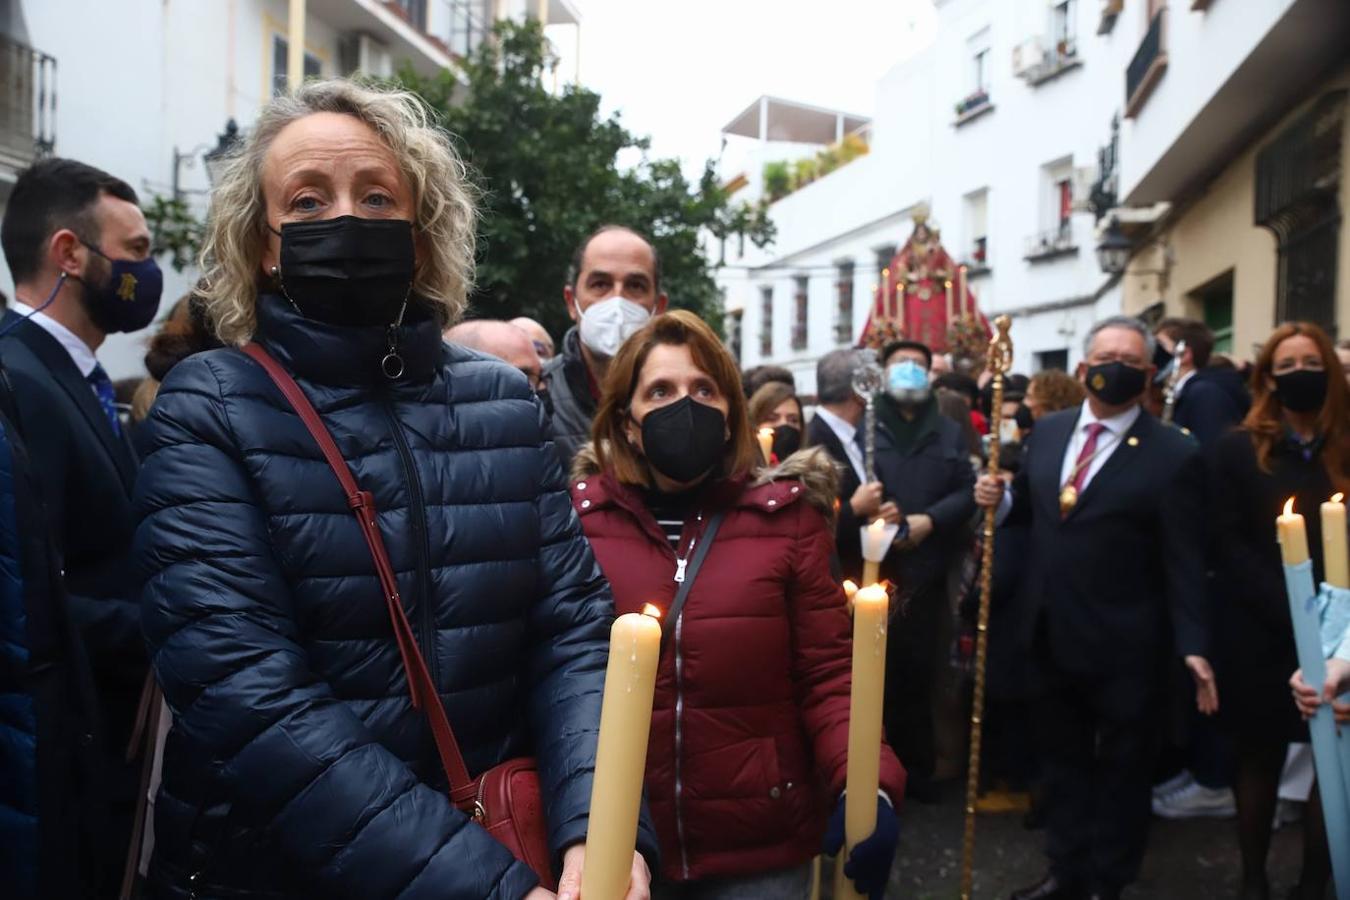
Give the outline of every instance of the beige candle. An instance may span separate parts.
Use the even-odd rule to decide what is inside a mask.
[[[958,267],[957,299],[958,307],[962,315],[968,318],[972,316],[971,311],[967,308],[966,287],[966,266],[962,265]]]
[[[620,616],[612,625],[582,881],[582,896],[596,900],[622,900],[629,889],[643,787],[661,635],[657,609],[649,604],[642,614],[631,613]]]
[[[1350,588],[1350,564],[1347,560],[1347,551],[1346,508],[1343,494],[1338,492],[1320,506],[1324,563],[1324,580],[1335,587]]]
[[[1285,565],[1297,565],[1309,559],[1309,552],[1304,517],[1293,512],[1294,497],[1292,497],[1285,503],[1283,514],[1277,518],[1277,528],[1283,561]]]
[[[887,631],[889,601],[886,589],[872,583],[859,590],[854,599],[853,656],[847,768],[847,792],[845,812],[845,846],[837,866],[834,897],[838,900],[864,900],[843,873],[844,864],[854,847],[872,834],[876,827],[881,747]]]
[[[865,545],[863,549],[864,565],[862,583],[864,587],[876,584],[879,580],[879,567],[886,554],[885,542],[887,537],[884,519],[876,518],[867,528],[864,534]]]
[[[765,464],[768,465],[772,464],[772,460],[774,433],[774,429],[767,427],[760,427],[757,433],[757,437],[762,453]]]
[[[951,279],[945,280],[946,307],[949,325],[955,321],[956,317],[956,308],[953,302],[953,287]]]

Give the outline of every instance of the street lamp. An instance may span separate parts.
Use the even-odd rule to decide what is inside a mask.
[[[1095,249],[1101,271],[1107,274],[1116,275],[1123,273],[1127,266],[1134,246],[1120,228],[1117,222],[1112,221]]]
[[[181,168],[185,164],[191,167],[198,155],[202,155],[209,183],[214,186],[222,172],[232,151],[242,138],[237,124],[233,118],[227,121],[225,129],[219,136],[215,148],[203,143],[186,152],[180,152],[177,148],[173,148],[173,164],[172,197],[180,202],[189,191],[181,187]],[[205,193],[200,190],[192,193]]]
[[[234,118],[230,118],[227,122],[225,129],[220,135],[216,147],[206,153],[203,158],[209,182],[213,187],[217,184],[233,152],[242,141],[242,137],[238,126]]]

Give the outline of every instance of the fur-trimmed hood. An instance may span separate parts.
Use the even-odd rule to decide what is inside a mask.
[[[830,522],[834,519],[840,478],[837,464],[823,447],[809,447],[798,451],[779,464],[757,469],[746,484],[745,495],[753,495],[777,482],[796,480],[803,489],[802,498],[823,513]],[[570,476],[573,484],[594,478],[601,473],[598,457],[592,441],[582,446],[573,460]],[[753,496],[746,497],[753,502]]]

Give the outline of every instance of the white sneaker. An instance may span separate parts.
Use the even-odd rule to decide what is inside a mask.
[[[1230,789],[1209,789],[1194,781],[1187,785],[1161,797],[1155,796],[1152,802],[1153,813],[1160,817],[1170,819],[1181,819],[1203,817],[1232,818],[1236,813],[1234,795]]]
[[[1155,801],[1169,794],[1173,793],[1194,783],[1194,775],[1188,770],[1182,770],[1181,772],[1164,782],[1153,787],[1152,794]]]

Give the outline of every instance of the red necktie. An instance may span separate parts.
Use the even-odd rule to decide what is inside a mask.
[[[1099,422],[1094,422],[1087,425],[1088,436],[1077,458],[1075,465],[1075,474],[1073,480],[1073,487],[1079,494],[1083,491],[1091,465],[1091,461],[1096,451],[1100,435],[1105,430],[1105,426]]]

